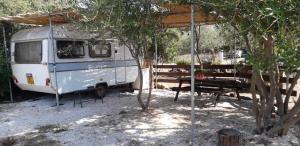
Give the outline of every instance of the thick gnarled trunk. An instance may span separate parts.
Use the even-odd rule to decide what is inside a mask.
[[[131,54],[135,60],[137,64],[138,68],[138,72],[139,88],[138,92],[137,97],[138,102],[141,107],[143,112],[147,112],[150,105],[152,94],[152,71],[153,65],[151,61],[150,63],[150,72],[149,70],[150,76],[150,80],[149,93],[145,102],[145,104],[142,98],[143,92],[143,76],[142,65],[140,59],[140,57],[142,53],[144,48],[140,46],[135,45],[137,46],[131,45],[130,43],[126,45],[129,49]],[[147,49],[147,45],[145,46]],[[143,45],[148,44],[146,43]],[[143,49],[138,49],[141,48]]]
[[[265,133],[269,136],[282,136],[287,134],[289,127],[295,123],[300,120],[300,96],[297,102],[290,111],[288,110],[289,102],[290,97],[295,86],[300,76],[300,71],[298,71],[293,80],[290,87],[287,90],[284,101],[283,98],[284,97],[280,91],[281,84],[280,81],[280,73],[278,65],[275,61],[271,61],[270,65],[265,72],[259,72],[253,71],[251,85],[251,90],[253,101],[253,113],[255,114],[257,130],[255,131],[259,134]],[[264,55],[268,61],[273,59],[273,40],[271,36],[267,37],[263,42],[264,51],[265,49]],[[262,78],[263,74],[267,74],[269,77],[269,81],[267,82]],[[257,96],[258,93],[259,99]]]

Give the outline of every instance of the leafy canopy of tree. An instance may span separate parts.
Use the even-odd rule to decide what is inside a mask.
[[[174,60],[178,54],[178,44],[180,41],[180,31],[177,29],[166,29],[166,30],[159,33],[158,34],[156,37],[157,41],[158,53],[158,58],[160,62],[174,62]],[[149,49],[149,54],[151,54],[153,56],[155,56],[155,43],[156,42],[152,41],[150,51]]]
[[[38,12],[36,11],[47,13],[52,11],[53,10],[59,10],[69,8],[74,5],[74,2],[70,0],[64,0],[66,1],[58,0],[0,0],[0,17],[5,16],[13,16],[19,14],[29,13]]]
[[[139,92],[137,96],[138,101],[141,106],[143,111],[147,110],[150,104],[151,90],[148,97],[144,104],[142,97],[142,84],[143,79],[140,60],[143,57],[153,57],[153,54],[149,54],[151,46],[153,43],[153,36],[158,34],[159,23],[157,23],[159,10],[157,6],[161,1],[145,0],[130,0],[132,1],[124,0],[89,0],[87,1],[81,1],[79,9],[84,16],[84,26],[88,29],[95,31],[105,32],[109,31],[112,36],[116,37],[120,40],[122,44],[126,45],[130,50],[132,55],[136,61],[138,66],[138,70],[140,82],[140,88]]]

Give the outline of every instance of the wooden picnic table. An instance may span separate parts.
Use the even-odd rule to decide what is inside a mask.
[[[214,93],[216,96],[216,102],[218,101],[221,95],[228,92],[233,91],[235,92],[238,99],[239,101],[240,99],[239,92],[243,87],[242,81],[238,79],[230,78],[204,78],[206,79],[199,80],[195,79],[195,92],[197,92],[199,94],[203,93],[201,92],[208,93]],[[189,77],[181,77],[176,79],[179,81],[179,86],[172,89],[173,91],[177,91],[174,101],[176,101],[178,100],[178,96],[180,91],[190,91],[191,87],[191,86],[182,87],[182,84],[185,83],[191,84],[191,78]]]

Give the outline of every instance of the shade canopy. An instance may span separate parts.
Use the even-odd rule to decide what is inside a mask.
[[[81,19],[83,17],[77,13],[71,10],[62,10],[60,11],[56,11],[50,14],[41,12],[37,12],[31,13],[22,14],[14,16],[9,16],[0,18],[0,21],[3,21],[13,23],[29,25],[40,25],[44,26],[45,25],[49,25],[49,16],[51,16],[51,20],[52,24],[57,25],[62,24],[69,23],[73,21],[77,21]]]
[[[72,10],[60,10],[62,11],[57,11],[50,14],[46,13],[38,12],[23,14],[18,15],[14,16],[9,16],[0,18],[0,21],[3,21],[13,23],[31,25],[49,25],[49,16],[51,16],[52,24],[57,25],[62,24],[69,23],[73,21],[79,21],[82,17],[80,14]],[[181,27],[190,26],[191,20],[191,6],[189,5],[171,4],[165,4],[159,7],[163,8],[165,10],[161,15],[161,23],[162,27]],[[214,23],[214,18],[206,13],[198,7],[196,8],[195,9],[195,24],[206,23],[210,23],[208,24]]]
[[[166,8],[167,10],[166,14],[163,14],[162,18],[161,23],[164,27],[183,27],[190,26],[191,22],[191,5],[187,5],[171,4],[165,4],[160,7]],[[202,10],[198,7],[195,7],[194,14],[194,18],[195,24],[205,23],[206,24],[212,24],[214,23],[216,19],[207,13]]]

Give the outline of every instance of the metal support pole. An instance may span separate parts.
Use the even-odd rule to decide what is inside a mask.
[[[199,31],[198,38],[199,36],[198,40],[197,44],[198,42],[198,47],[200,51],[199,50],[200,53],[200,55],[199,54],[200,58],[201,63],[200,66],[201,71],[203,71],[203,60],[202,62],[203,58],[205,57],[203,57],[201,61],[201,59],[201,56],[200,56],[202,54],[204,54],[202,49],[201,51],[200,48],[201,43],[200,45],[201,33],[201,24],[199,24]],[[199,96],[200,96],[200,95],[199,94]]]
[[[289,83],[290,75],[287,71],[286,74],[286,95],[288,95],[287,92],[288,94],[289,87]]]
[[[236,31],[234,31],[234,63],[237,64],[237,50],[236,43],[237,43],[236,39],[237,35],[236,37]],[[235,72],[236,72],[236,71],[235,70]]]
[[[6,27],[2,26],[3,38],[4,48],[6,60],[6,63],[7,69],[10,69],[9,59],[8,55],[8,51],[6,37],[6,33],[5,28]],[[9,90],[10,97],[10,101],[13,102],[14,102],[13,96],[12,93],[12,86],[10,78],[8,81],[9,88],[10,92]]]
[[[233,52],[234,56],[233,55],[234,59],[234,63],[233,61],[234,67],[234,79],[236,79],[237,68],[236,64],[237,66],[237,51],[236,42],[237,44],[236,37],[236,31],[234,31],[234,47],[233,45],[234,54]]]
[[[157,74],[158,70],[157,66],[158,64],[158,52],[157,41],[157,37],[158,36],[154,35],[155,47],[155,63],[156,67],[155,72],[156,70],[155,75],[155,87],[157,90],[157,79],[158,81],[157,77],[158,78]]]
[[[58,86],[57,77],[56,66],[55,53],[54,44],[53,35],[53,31],[52,22],[51,15],[49,15],[49,20],[50,36],[50,40],[48,41],[51,41],[52,45],[51,44],[52,48],[48,47],[49,50],[48,51],[49,53],[50,49],[52,49],[53,59],[53,68],[54,76],[55,84],[56,88],[55,86],[56,103],[57,108],[59,109],[59,105],[60,105],[59,101]],[[49,58],[48,59],[49,61]]]
[[[237,43],[236,39],[237,35],[236,36],[236,32],[234,29],[234,80],[236,80],[237,66],[237,50],[236,43]],[[236,91],[238,90],[234,89],[234,96],[237,96],[236,92],[237,93]]]
[[[194,99],[194,85],[195,81],[194,68],[194,58],[195,44],[194,27],[194,23],[195,25],[194,18],[194,7],[193,0],[191,0],[191,129],[192,134],[191,138],[191,142],[192,146],[194,144],[195,130],[195,122]]]

